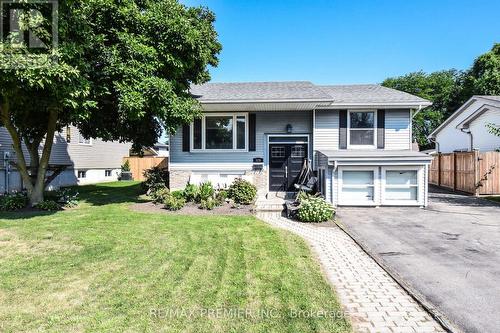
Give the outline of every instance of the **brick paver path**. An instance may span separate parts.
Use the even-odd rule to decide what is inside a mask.
[[[345,311],[349,314],[354,328],[357,332],[444,332],[443,328],[415,301],[369,256],[348,236],[339,227],[320,227],[291,221],[274,212],[260,212],[257,217],[272,225],[288,230],[304,238],[310,245],[317,255],[326,273],[328,280],[335,288]]]

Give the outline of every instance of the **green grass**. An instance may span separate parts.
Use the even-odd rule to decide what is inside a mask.
[[[0,218],[0,332],[36,331],[67,332],[75,331],[124,332],[347,332],[351,330],[349,323],[339,316],[326,315],[318,311],[339,312],[340,307],[335,294],[325,280],[318,265],[302,240],[292,234],[271,228],[264,223],[250,216],[232,217],[221,216],[207,217],[153,214],[133,212],[128,207],[130,203],[140,201],[138,184],[130,181],[79,187],[82,202],[78,208],[55,213],[1,213]],[[293,316],[292,310],[315,312],[313,317]],[[179,311],[176,316],[167,313],[176,310],[194,310],[193,317]],[[227,313],[205,312],[216,309]]]
[[[500,202],[500,196],[491,196],[487,197],[484,197],[485,199],[496,202]]]

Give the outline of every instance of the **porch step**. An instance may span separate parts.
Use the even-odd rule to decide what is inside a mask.
[[[284,209],[286,195],[281,196],[274,193],[260,193],[257,200],[255,204],[256,206],[256,210],[262,212],[282,212]]]

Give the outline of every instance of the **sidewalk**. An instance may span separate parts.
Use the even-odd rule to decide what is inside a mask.
[[[350,314],[354,329],[358,332],[444,332],[443,328],[416,302],[371,258],[347,235],[337,227],[322,227],[291,221],[274,212],[260,212],[257,217],[274,226],[288,230],[304,238],[310,245],[321,263],[329,281],[335,289],[346,312]]]

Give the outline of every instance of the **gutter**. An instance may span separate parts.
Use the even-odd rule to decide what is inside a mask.
[[[473,135],[469,128],[460,128],[460,131],[464,133],[469,135],[470,141],[470,150],[472,153],[473,149]]]

